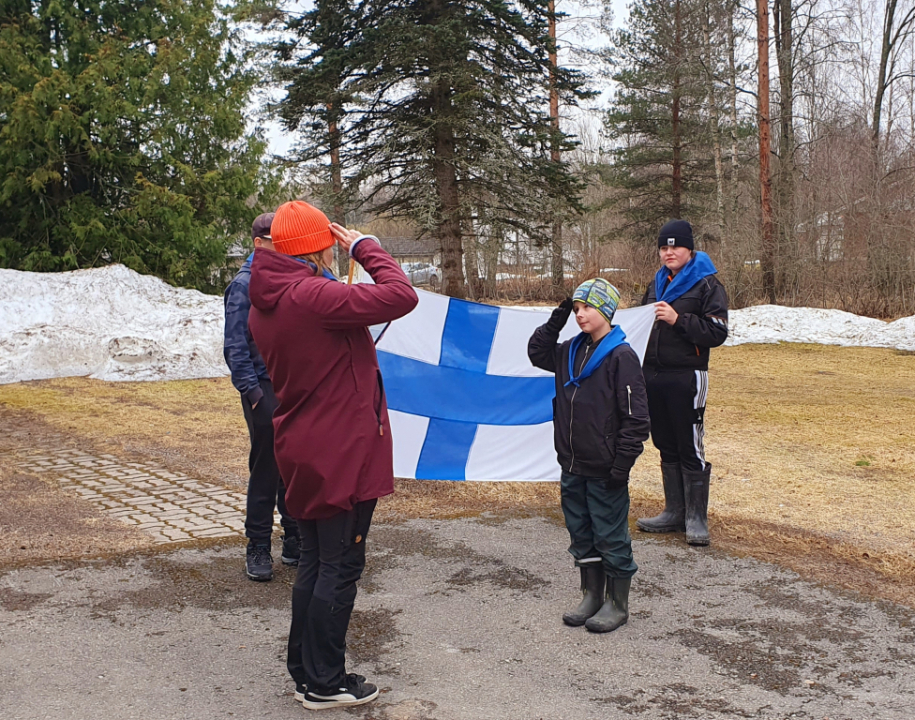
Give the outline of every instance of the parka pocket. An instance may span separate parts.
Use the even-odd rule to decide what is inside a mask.
[[[354,352],[351,338],[346,334],[346,339],[348,351],[348,360],[350,372],[354,383],[354,388],[355,392],[359,393],[359,384],[354,361]]]
[[[383,425],[385,417],[385,397],[383,379],[380,369],[376,370],[377,381],[373,406],[379,427],[379,434],[383,435]]]
[[[604,448],[606,449],[608,459],[611,464],[615,458],[616,452],[616,438],[618,429],[614,416],[611,415],[606,421],[604,426],[603,441]]]

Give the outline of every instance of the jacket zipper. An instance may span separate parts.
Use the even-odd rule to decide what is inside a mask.
[[[628,407],[628,411],[630,416],[632,415],[631,406],[631,389],[630,385],[627,385]]]
[[[376,371],[377,381],[379,388],[379,403],[378,407],[375,411],[377,420],[379,425],[379,436],[384,436],[382,419],[380,413],[382,405],[384,402],[384,390],[383,379],[381,375],[380,369]]]
[[[574,412],[574,402],[579,386],[576,384],[570,403],[570,434],[569,438],[570,442],[571,457],[570,466],[570,471],[572,471],[574,467],[574,448],[572,443]],[[587,360],[591,345],[586,345],[585,352],[581,364],[577,372],[580,375]],[[574,369],[574,362],[573,364],[573,371]]]

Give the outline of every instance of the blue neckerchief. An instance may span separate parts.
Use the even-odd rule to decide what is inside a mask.
[[[289,256],[293,259],[297,261],[307,265],[313,270],[317,273],[317,265],[311,261]],[[337,281],[338,279],[325,267],[322,274],[325,278]]]
[[[660,268],[656,275],[655,281],[656,293],[656,301],[669,303],[675,301],[702,279],[710,275],[716,274],[717,270],[709,256],[704,252],[699,251],[673,278],[668,285],[667,280],[671,272],[665,267]]]
[[[621,327],[617,326],[600,341],[592,356],[591,356],[578,376],[574,376],[574,359],[581,344],[589,335],[581,332],[572,342],[569,351],[569,374],[570,380],[564,386],[573,384],[577,387],[580,386],[580,381],[590,376],[599,366],[604,359],[618,346],[625,343],[626,336]]]

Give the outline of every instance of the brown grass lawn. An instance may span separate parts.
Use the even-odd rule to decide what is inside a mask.
[[[781,563],[810,577],[915,606],[915,366],[915,355],[880,349],[787,345],[726,347],[713,352],[705,448],[714,468],[711,507],[713,543],[720,548]],[[0,451],[21,451],[30,445],[78,445],[156,460],[201,478],[235,487],[245,486],[247,438],[238,397],[227,379],[155,383],[112,383],[72,378],[0,386],[0,416],[7,431],[0,441]],[[491,484],[400,481],[397,494],[381,503],[378,514],[387,518],[467,515],[482,512],[538,512],[559,507],[556,484],[495,483]],[[656,451],[649,445],[632,475],[633,515],[656,512],[661,503]]]

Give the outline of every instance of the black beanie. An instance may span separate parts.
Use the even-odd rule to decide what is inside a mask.
[[[660,229],[658,237],[658,247],[671,246],[676,246],[683,247],[694,250],[694,242],[692,228],[688,222],[681,220],[670,220]]]

